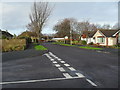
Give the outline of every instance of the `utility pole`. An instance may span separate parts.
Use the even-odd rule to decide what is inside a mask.
[[[72,30],[70,28],[70,43],[72,46]]]

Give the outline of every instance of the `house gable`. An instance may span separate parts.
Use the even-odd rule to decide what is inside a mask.
[[[106,37],[99,29],[93,36],[93,38],[97,36],[102,36]]]
[[[115,36],[120,32],[120,31],[120,30],[118,31],[114,34],[112,35]]]

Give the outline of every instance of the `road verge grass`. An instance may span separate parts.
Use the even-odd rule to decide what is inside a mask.
[[[79,46],[79,48],[87,49],[94,50],[102,50],[102,48],[99,48],[87,46]]]
[[[56,44],[66,46],[72,46],[85,49],[96,50],[102,50],[102,48],[99,48],[87,46],[78,46],[74,45],[66,44],[59,42],[54,42],[51,44]]]
[[[46,50],[48,49],[41,45],[35,45],[34,49],[35,47],[35,50]]]
[[[66,44],[59,42],[54,42],[51,44],[56,44],[66,46],[76,46],[74,45]]]

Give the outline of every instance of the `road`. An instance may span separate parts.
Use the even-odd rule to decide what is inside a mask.
[[[118,86],[118,56],[113,54],[97,52],[95,51],[82,49],[74,47],[70,47],[57,45],[53,45],[49,43],[44,43],[43,45],[49,49],[49,52],[48,52],[41,56],[32,57],[28,58],[12,60],[8,60],[5,62],[3,62],[3,82],[1,83],[0,84],[2,84],[3,88],[117,88]]]

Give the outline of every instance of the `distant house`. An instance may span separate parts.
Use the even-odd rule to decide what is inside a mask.
[[[52,38],[52,41],[60,41],[58,40],[64,41],[64,38]]]
[[[95,43],[95,41],[93,37],[93,35],[97,32],[95,31],[83,31],[82,34],[81,40],[85,40],[87,43],[88,44],[92,42]]]
[[[31,40],[31,42],[37,42],[38,40],[37,34],[34,32],[28,31],[24,31],[26,32],[22,32],[19,36],[18,34],[18,38],[30,38]]]
[[[119,44],[119,34],[120,30],[98,30],[94,35],[93,37],[96,45],[97,44],[104,46],[112,46],[118,44]]]
[[[0,30],[0,35],[1,37],[0,38],[5,39],[6,38],[10,39],[13,38],[13,35],[8,32],[9,31],[4,31]]]
[[[97,44],[103,46],[111,46],[115,45],[120,44],[120,32],[119,34],[120,30],[98,30],[96,31],[83,31],[82,37],[81,40],[85,40],[87,43],[88,44],[92,42],[95,44]]]

